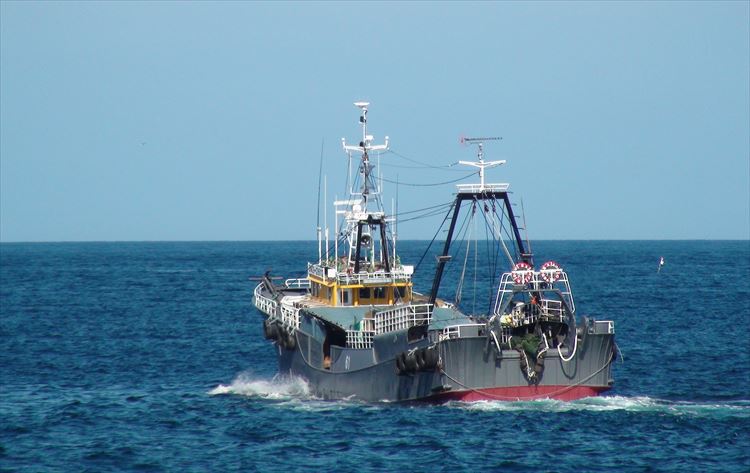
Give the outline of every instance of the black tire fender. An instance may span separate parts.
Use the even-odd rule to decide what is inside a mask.
[[[279,345],[284,348],[286,348],[286,341],[288,334],[285,328],[281,325],[277,325],[276,328],[276,336],[277,334],[276,340]]]
[[[396,354],[395,360],[396,372],[399,376],[405,374],[406,369],[404,364],[404,360],[403,357],[404,353],[403,352],[397,355]]]
[[[273,323],[269,323],[268,326],[270,340],[278,340],[279,336],[279,328],[277,324]]]
[[[425,349],[424,356],[425,369],[429,369],[428,370],[437,368],[439,360],[439,355],[436,348],[429,348]]]
[[[263,320],[263,335],[266,340],[270,340],[271,338],[271,333],[269,325],[267,320]]]
[[[408,354],[404,353],[404,363],[405,367],[408,372],[415,372],[418,368],[417,361],[415,356],[414,353]]]
[[[414,351],[414,356],[417,364],[417,368],[421,371],[427,369],[426,360],[426,348],[421,348]]]
[[[294,350],[296,347],[296,336],[294,333],[288,332],[285,338],[285,342],[284,347],[288,350]]]

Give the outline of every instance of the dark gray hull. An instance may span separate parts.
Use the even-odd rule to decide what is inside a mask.
[[[299,329],[295,334],[296,342],[294,348],[276,343],[280,373],[300,377],[306,380],[313,394],[324,399],[353,399],[371,402],[474,400],[527,400],[543,398],[570,400],[596,395],[612,387],[611,365],[615,354],[614,333],[584,333],[579,340],[575,355],[567,362],[562,359],[557,349],[551,349],[544,355],[544,369],[536,379],[529,381],[521,366],[520,353],[514,350],[503,350],[499,356],[485,336],[465,337],[443,340],[434,345],[441,357],[437,368],[405,374],[397,374],[395,355],[402,351],[434,344],[426,339],[409,345],[405,336],[394,335],[391,343],[376,345],[371,349],[338,349],[333,353],[330,368],[323,368],[320,341]],[[562,355],[567,358],[571,355],[562,349]]]

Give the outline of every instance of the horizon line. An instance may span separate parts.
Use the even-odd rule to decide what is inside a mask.
[[[88,243],[251,243],[255,242],[260,243],[308,242],[316,244],[317,240],[311,239],[249,239],[245,240],[223,239],[194,240],[189,239],[183,240],[18,240],[4,241],[0,240],[0,244],[65,244]],[[746,238],[541,238],[530,241],[616,241],[625,242],[634,241],[675,241],[679,242],[696,241],[745,241],[750,242],[750,237]],[[423,239],[415,238],[405,238],[397,241],[401,242],[408,241],[419,242],[427,242],[432,240],[427,238]]]

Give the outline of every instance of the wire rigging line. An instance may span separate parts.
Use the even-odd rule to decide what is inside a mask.
[[[513,236],[511,236],[511,231],[513,227],[513,222],[511,220],[509,209],[507,205],[503,205],[502,208],[503,213],[503,217],[499,217],[505,221],[506,220],[511,224],[504,227],[506,236],[508,241],[513,241]],[[503,239],[503,243],[504,249],[509,260],[509,264],[512,266],[515,262],[513,258],[510,254],[505,244],[505,239]],[[515,257],[517,260],[519,256],[518,251],[518,247],[514,245],[513,252]]]
[[[395,217],[399,217],[405,215],[411,214],[424,211],[429,210],[440,208],[444,208],[452,205],[452,201],[445,203],[436,205],[420,209],[413,210],[397,213],[391,216]]]
[[[473,234],[469,233],[468,238],[465,238],[466,242],[466,251],[463,265],[461,275],[459,278],[457,286],[455,298],[456,304],[460,304],[464,282],[464,280],[468,258],[471,240],[472,235]],[[474,222],[473,214],[474,206],[472,206],[472,216],[471,221]]]
[[[467,212],[464,216],[461,224],[459,227],[454,240],[455,243],[466,241],[467,245],[466,251],[468,256],[469,245],[471,244],[472,224],[475,220],[475,213],[476,201],[472,201]],[[455,298],[457,304],[459,305],[464,285],[466,263],[466,259],[465,259],[462,271],[457,284]],[[453,259],[457,259],[461,250],[462,245],[460,244],[453,245],[451,257]]]
[[[472,312],[476,314],[476,304],[477,286],[478,264],[478,245],[475,238],[474,251],[474,267],[473,274],[474,278],[473,283],[473,292],[472,290],[473,295]],[[473,233],[476,234],[476,218],[473,221]]]
[[[459,178],[451,180],[435,183],[407,183],[398,181],[394,181],[383,178],[381,178],[382,181],[394,184],[409,186],[420,187],[426,187],[443,185],[453,183],[467,179],[473,176],[478,174],[478,170],[477,172],[473,172]]]
[[[421,165],[403,165],[386,163],[382,163],[378,166],[382,167],[391,168],[414,169],[434,169],[434,167]],[[465,170],[461,169],[448,169],[438,168],[437,170],[447,171],[454,172],[461,172]]]
[[[441,231],[451,212],[455,204],[455,201],[446,214],[444,218],[433,237],[429,244],[425,250],[416,266],[414,272],[416,273],[435,240]]]
[[[485,233],[486,251],[488,263],[487,268],[487,276],[490,283],[488,288],[489,294],[489,300],[488,311],[492,311],[492,306],[494,289],[497,272],[497,262],[499,255],[499,245],[495,244],[495,240],[498,239],[502,241],[502,237],[497,232],[494,218],[497,214],[494,198],[489,201],[493,203],[491,210],[486,200],[481,208],[481,210],[485,226]],[[492,217],[492,222],[488,221]]]
[[[508,259],[510,267],[515,263],[505,243],[505,239],[503,236],[503,230],[505,230],[505,235],[509,240],[513,240],[508,229],[503,225],[504,217],[509,218],[505,212],[505,207],[504,203],[499,204],[503,210],[503,218],[497,214],[497,208],[498,202],[493,196],[492,200],[493,206],[493,215],[496,216],[500,223],[498,229],[495,224],[495,220],[493,216],[493,237],[497,238],[504,251],[504,252]]]
[[[499,202],[500,212],[499,214],[496,206],[493,207],[493,217],[497,217],[500,223],[500,228],[498,232],[498,239],[499,239],[506,257],[508,258],[510,267],[514,265],[514,260],[509,251],[504,240],[514,241],[511,231],[513,227],[513,222],[511,222],[509,208],[506,202]],[[495,257],[495,267],[494,274],[497,275],[498,260],[500,256],[499,248],[497,248],[497,253]],[[517,259],[519,256],[519,248],[517,244],[513,248],[513,252]],[[510,225],[503,225],[507,221]],[[505,238],[503,237],[503,233],[505,233]],[[520,245],[520,241],[516,242]]]
[[[467,222],[473,218],[473,215],[467,212],[464,216],[461,224],[458,229],[459,230],[454,233],[458,236],[452,240],[456,241],[466,240],[466,234],[468,230]],[[459,245],[454,245],[452,249],[454,253],[453,252],[452,258],[457,257],[460,250]]]
[[[440,209],[429,212],[413,217],[406,219],[399,220],[399,223],[403,223],[430,217],[435,215],[439,215],[445,212],[445,208],[441,209]]]
[[[492,235],[492,240],[488,237],[488,231],[490,228],[487,221],[487,217],[488,209],[486,211],[483,207],[483,210],[482,214],[485,222],[485,235],[487,251],[488,259],[491,254],[494,247],[494,233]],[[492,280],[493,276],[492,271],[491,264],[488,264],[488,278],[490,282],[490,296],[491,298],[492,286]],[[491,310],[491,306],[489,307],[488,312]],[[489,243],[492,241],[493,243]],[[486,201],[485,206],[486,208]]]
[[[492,283],[490,286],[488,307],[492,310],[494,290],[494,282],[497,281],[498,272],[497,271],[499,254],[500,256],[499,246],[495,244],[493,247],[492,272]],[[495,218],[497,215],[496,202],[493,196],[492,214],[493,220],[493,229],[495,226]],[[502,238],[499,239],[502,241]]]
[[[389,149],[388,152],[407,161],[418,164],[422,167],[431,168],[440,170],[461,171],[457,169],[449,169],[458,164],[458,161],[451,163],[447,165],[436,165],[430,164],[410,158],[393,150],[394,149]],[[397,166],[392,164],[389,166]]]

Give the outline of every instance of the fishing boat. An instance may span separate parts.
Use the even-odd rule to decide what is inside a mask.
[[[477,161],[458,162],[478,169],[479,183],[459,184],[443,224],[449,222],[443,248],[437,255],[431,291],[424,295],[413,290],[414,265],[402,264],[392,228],[396,217],[385,212],[372,159],[389,150],[388,137],[378,146],[367,128],[369,102],[358,102],[362,138],[355,146],[341,140],[353,173],[348,199],[334,202],[337,229],[332,244],[318,225],[318,260],[307,264],[306,278],[278,279],[266,272],[254,289],[254,305],[263,315],[263,336],[272,342],[278,357],[279,373],[305,379],[313,395],[326,399],[353,399],[371,402],[430,402],[492,400],[515,401],[545,398],[571,400],[600,394],[613,386],[612,367],[616,352],[613,321],[577,316],[571,285],[562,266],[550,260],[536,267],[528,240],[524,241],[509,195],[509,184],[485,183],[485,171],[506,161],[484,161],[483,144],[491,138],[466,139],[466,143],[478,145]],[[507,262],[507,270],[489,283],[490,299],[486,309],[465,310],[466,275],[481,259],[496,268]],[[451,297],[438,297],[448,262],[462,260],[459,282]],[[470,245],[479,221],[493,245]],[[478,272],[474,267],[474,289]]]

